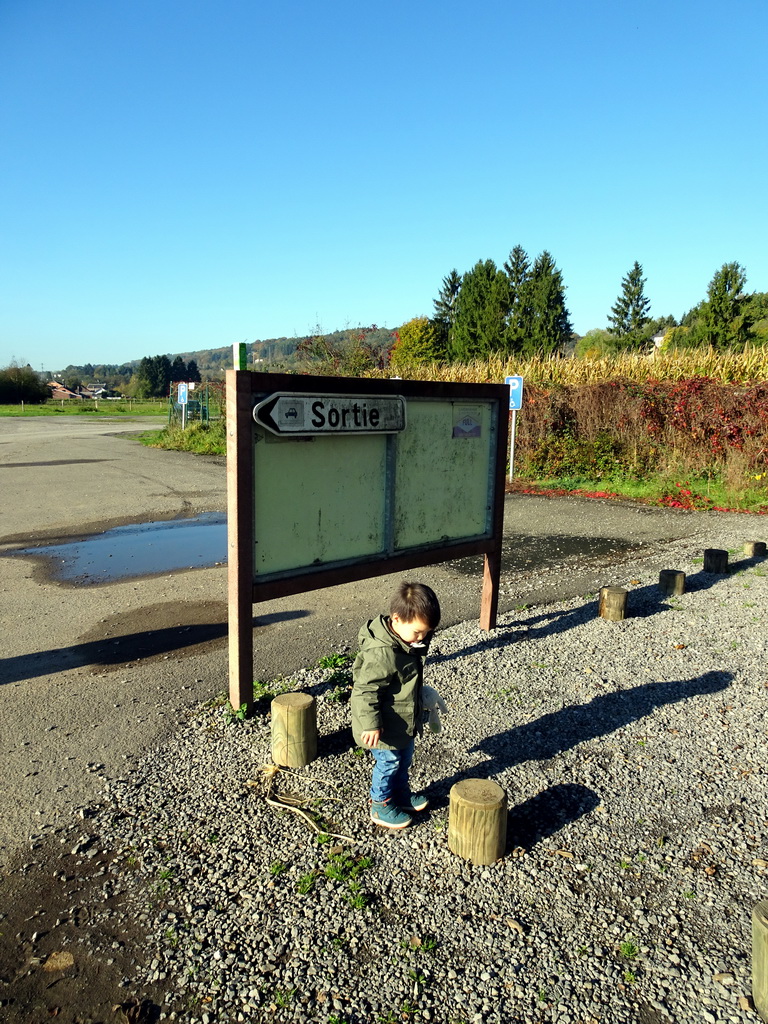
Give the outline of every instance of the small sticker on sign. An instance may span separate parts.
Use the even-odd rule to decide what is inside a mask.
[[[454,407],[454,418],[452,436],[455,438],[477,438],[481,437],[481,419],[482,415],[481,410],[477,407]]]

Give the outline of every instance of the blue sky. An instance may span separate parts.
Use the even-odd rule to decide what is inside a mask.
[[[444,275],[492,257],[500,266],[518,242],[533,256],[547,248],[562,271],[573,324],[578,333],[606,325],[606,317],[634,260],[643,265],[653,315],[680,315],[705,297],[708,282],[722,263],[736,259],[747,271],[747,290],[768,291],[766,83],[768,8],[763,0],[622,3],[611,0],[457,3],[450,0],[370,3],[238,0],[0,0],[0,367],[13,359],[38,368],[133,359],[371,323],[395,327],[414,316],[430,313]]]

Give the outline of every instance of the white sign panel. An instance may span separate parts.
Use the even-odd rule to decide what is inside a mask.
[[[400,396],[291,394],[277,393],[258,403],[253,410],[254,421],[275,434],[293,436],[394,433],[404,430],[406,424],[404,399]]]

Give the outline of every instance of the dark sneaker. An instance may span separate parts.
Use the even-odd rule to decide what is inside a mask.
[[[396,800],[399,807],[407,813],[412,812],[420,812],[426,810],[430,804],[427,797],[421,794],[411,794],[401,799]]]
[[[400,809],[390,801],[382,802],[378,802],[372,801],[370,816],[372,821],[377,825],[391,829],[402,829],[410,825],[412,820],[409,814]]]

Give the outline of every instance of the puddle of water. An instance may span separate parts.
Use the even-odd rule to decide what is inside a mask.
[[[191,519],[158,522],[118,527],[88,538],[59,545],[24,549],[13,553],[49,560],[54,578],[64,581],[90,584],[170,572],[184,569],[209,567],[227,561],[227,516],[221,513],[206,513]]]

